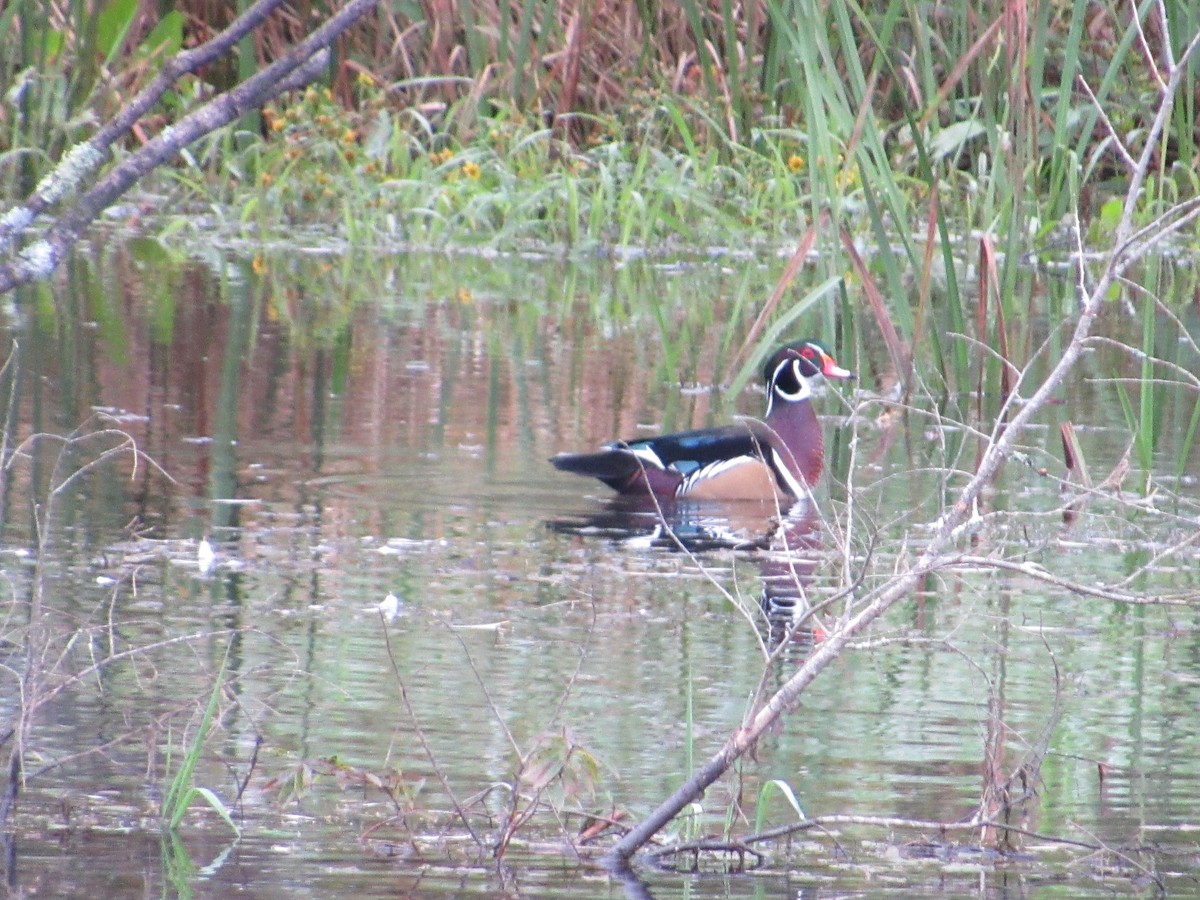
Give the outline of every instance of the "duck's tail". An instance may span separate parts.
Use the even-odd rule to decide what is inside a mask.
[[[620,485],[626,484],[641,472],[641,463],[631,451],[620,449],[607,449],[598,452],[582,454],[560,454],[548,460],[559,470],[585,476],[595,477],[615,488],[620,489]]]

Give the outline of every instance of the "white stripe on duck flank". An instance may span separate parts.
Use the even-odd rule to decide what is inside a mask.
[[[769,465],[759,458],[751,456],[739,456],[708,464],[689,474],[676,489],[676,496],[697,500],[749,500],[778,495],[777,481]]]
[[[633,455],[641,461],[643,466],[663,470],[667,468],[658,455],[650,446],[625,446],[618,448],[625,450]]]
[[[807,497],[809,493],[808,485],[802,479],[798,480],[794,475],[778,451],[772,447],[772,455],[777,475],[785,482],[788,490],[798,499]]]

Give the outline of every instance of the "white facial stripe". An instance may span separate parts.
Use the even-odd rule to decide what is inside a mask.
[[[812,394],[812,389],[808,381],[802,374],[799,367],[801,362],[793,357],[783,361],[776,369],[771,382],[772,388],[769,394],[767,412],[768,416],[776,393],[784,400],[790,402],[796,402],[810,398]],[[799,390],[792,394],[780,388],[779,383],[784,367],[789,365],[794,367],[793,374],[799,385]]]

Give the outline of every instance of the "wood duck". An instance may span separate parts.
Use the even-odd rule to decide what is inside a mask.
[[[549,461],[559,470],[595,477],[623,495],[651,493],[659,497],[704,500],[786,500],[804,498],[822,470],[824,453],[821,429],[811,403],[812,377],[851,379],[854,373],[839,366],[831,354],[819,341],[808,339],[784,345],[770,357],[763,369],[768,399],[763,420],[748,419],[723,427],[682,432],[645,439],[611,442],[595,453],[557,455]]]

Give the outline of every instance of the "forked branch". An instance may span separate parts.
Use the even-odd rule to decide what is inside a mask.
[[[1156,233],[1134,232],[1133,217],[1185,71],[1200,42],[1200,36],[1192,40],[1178,60],[1165,68],[1164,87],[1146,143],[1135,162],[1113,247],[1103,259],[1099,278],[1086,290],[1083,254],[1079,254],[1080,307],[1070,339],[1062,355],[1027,401],[1019,398],[1019,380],[997,420],[1011,416],[1004,427],[993,430],[977,469],[947,512],[930,528],[931,534],[917,560],[886,583],[862,596],[854,613],[838,622],[792,676],[727,739],[722,747],[675,792],[630,831],[610,850],[605,861],[616,870],[626,867],[632,856],[672,819],[698,798],[742,756],[797,702],[808,686],[869,626],[897,602],[909,596],[928,575],[959,559],[951,552],[980,497],[1035,416],[1044,408],[1079,360],[1094,320],[1111,288],[1154,244],[1160,231],[1170,230],[1194,214],[1192,204],[1182,203],[1157,220]]]
[[[39,184],[30,199],[0,218],[0,250],[10,243],[52,205],[76,190],[83,190],[73,204],[54,220],[44,235],[20,251],[15,259],[0,266],[0,295],[26,283],[49,276],[99,213],[132,187],[144,175],[174,158],[182,149],[208,133],[233,122],[284,91],[300,88],[317,78],[328,67],[330,45],[356,21],[376,6],[377,0],[350,0],[323,24],[268,67],[189,114],[120,161],[87,189],[83,188],[106,158],[112,144],[135,124],[142,112],[149,109],[178,78],[219,55],[260,24],[277,4],[277,0],[261,0],[210,43],[175,56],[155,80],[94,137],[70,150],[56,169]]]

